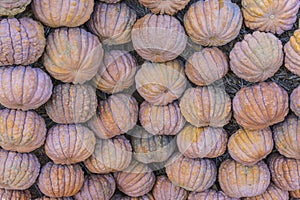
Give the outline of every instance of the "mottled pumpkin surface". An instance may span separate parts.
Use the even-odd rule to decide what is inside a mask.
[[[221,191],[217,191],[210,189],[203,192],[193,192],[189,194],[188,200],[238,200],[238,198],[232,198],[228,196],[223,192]]]
[[[285,44],[284,48],[285,56],[286,54],[285,61],[285,67],[293,73],[299,76],[300,76],[300,35],[300,31],[298,28],[289,39],[289,41]]]
[[[12,190],[0,189],[0,198],[3,200],[29,200],[31,199],[31,195],[29,190]]]
[[[24,12],[26,8],[31,2],[31,0],[2,0],[0,3],[0,16],[13,16],[20,13]]]
[[[184,8],[189,2],[191,0],[139,0],[140,3],[151,10],[151,12],[152,12],[156,14],[164,14],[173,15]]]
[[[272,199],[284,200],[288,200],[289,198],[289,192],[281,189],[277,187],[272,183],[271,183],[267,189],[263,194],[257,196],[245,198],[245,200],[260,200],[267,199],[274,200]]]

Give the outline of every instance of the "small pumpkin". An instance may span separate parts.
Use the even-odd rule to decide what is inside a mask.
[[[0,2],[0,16],[13,16],[20,13],[24,12],[26,8],[31,2],[31,0],[4,0]]]
[[[229,0],[212,0],[206,1],[202,0],[192,4],[187,11],[184,16],[184,25],[186,30],[188,34],[194,42],[203,46],[220,46],[224,45],[228,43],[237,37],[241,28],[242,24],[242,14],[240,10],[239,6]]]
[[[54,122],[59,123],[65,124],[74,123],[83,123],[89,120],[95,115],[97,107],[97,101],[95,89],[90,85],[86,84],[80,85],[62,84],[58,84],[60,85],[55,86],[53,90],[53,94],[51,98],[47,103],[45,107],[46,111],[48,115]]]
[[[282,190],[274,185],[272,182],[267,189],[263,194],[253,197],[244,198],[244,200],[261,200],[268,199],[273,200],[271,199],[284,200],[289,200],[289,195],[288,191]]]
[[[110,200],[110,199],[113,195],[116,188],[116,184],[112,174],[98,175],[93,174],[86,177],[82,188],[81,189],[74,197],[75,200],[92,199]]]
[[[290,197],[295,198],[300,198],[300,189],[292,191],[289,192]]]
[[[48,130],[47,138],[45,144],[45,153],[54,163],[59,164],[67,164],[67,165],[76,163],[81,162],[85,160],[91,156],[94,150],[96,142],[96,139],[93,132],[84,126],[80,124],[68,124],[66,125],[60,124],[55,125]]]
[[[222,128],[206,127],[197,127],[190,125],[186,125],[182,131],[177,135],[177,145],[180,152],[185,156],[189,158],[215,158],[224,154],[226,150],[227,140],[227,135],[226,131]]]
[[[284,120],[285,117],[288,113],[288,95],[286,91],[274,82],[262,82],[253,86],[245,87],[238,91],[235,96],[233,100],[233,105],[234,117],[240,125],[249,130],[259,130],[263,129],[280,122]],[[276,99],[276,101],[273,100]]]
[[[60,28],[49,34],[47,39],[47,43],[46,50],[43,57],[43,63],[47,71],[56,79],[65,82],[71,82],[75,84],[78,83],[82,84],[87,81],[91,80],[96,74],[100,67],[103,55],[103,51],[102,46],[100,42],[96,36],[80,28]]]
[[[268,32],[272,32],[274,34],[276,33],[281,35],[284,31],[292,29],[293,25],[296,21],[299,8],[299,0],[273,0],[265,2],[261,1],[251,0],[242,0],[242,8],[244,19],[246,26],[252,29]]]
[[[299,86],[295,89],[294,89],[290,97],[290,107],[293,112],[298,116],[300,117],[300,86]]]
[[[103,61],[98,71],[92,81],[95,85],[97,89],[107,93],[117,93],[121,91],[130,87],[134,82],[134,77],[136,73],[137,69],[137,63],[134,57],[129,53],[125,51],[117,50],[112,50],[105,53],[104,56]]]
[[[155,176],[151,169],[146,165],[141,163],[134,160],[133,160],[129,166],[124,170],[120,172],[116,172],[114,173],[114,177],[116,181],[118,189],[122,192],[129,196],[133,197],[137,197],[142,196],[146,194],[152,190],[153,186],[155,183]]]
[[[31,199],[31,195],[29,190],[12,190],[0,189],[0,199],[5,200],[29,200]]]
[[[103,139],[107,139],[127,132],[133,128],[136,125],[138,117],[138,104],[134,97],[127,94],[118,93],[118,94],[111,95],[108,99],[100,101],[98,107],[97,113],[87,122],[88,127],[95,133],[96,137]]]
[[[36,18],[44,24],[51,27],[55,28],[64,26],[69,27],[76,27],[81,25],[85,23],[90,17],[93,11],[94,4],[94,0],[58,0],[54,1],[44,0],[32,0],[32,10]]]
[[[300,35],[300,29],[297,29],[290,38],[288,42],[286,43],[284,47],[285,57],[285,66],[288,70],[297,75],[300,76]]]
[[[211,126],[214,127],[222,127],[230,122],[231,116],[231,100],[229,96],[223,88],[212,86],[203,86],[205,87],[188,88],[184,93],[180,101],[180,108],[183,115],[188,122],[197,127]]]
[[[233,72],[239,77],[251,82],[260,82],[265,80],[273,76],[278,70],[283,63],[283,47],[281,41],[272,34],[270,33],[265,33],[256,31],[252,34],[246,34],[243,41],[237,42],[233,48],[230,53],[230,66]]]
[[[40,168],[40,164],[37,157],[33,154],[27,153],[20,153],[9,151],[7,151],[0,149],[0,171],[2,172],[0,175],[0,188],[4,189],[13,190],[25,190],[31,187],[35,182],[39,174]]]
[[[187,84],[187,80],[184,73],[184,67],[182,62],[178,60],[175,60],[164,63],[157,63],[145,62],[142,66],[138,71],[135,77],[136,85],[137,90],[139,93],[145,100],[154,105],[166,105],[172,102],[177,99],[182,95],[186,88]]]
[[[244,165],[253,165],[255,164],[266,157],[266,156],[272,152],[273,147],[273,143],[272,132],[270,128],[266,128],[258,131],[252,131],[244,129],[240,129],[233,134],[229,139],[228,144],[228,149],[229,153],[233,159],[240,163]]]
[[[93,153],[89,158],[84,161],[85,166],[93,173],[101,173],[101,174],[113,172],[122,171],[126,169],[130,165],[132,157],[132,147],[129,140],[123,135],[122,135],[109,139],[98,139],[96,142],[95,149]]]
[[[217,169],[215,164],[212,160],[206,159],[191,159],[184,156],[179,153],[175,153],[168,161],[166,165],[166,172],[169,179],[173,184],[189,191],[193,191],[200,192],[204,191],[211,187],[214,183],[216,179],[217,173]]]
[[[41,56],[43,54],[46,43],[46,40],[44,34],[44,29],[42,25],[38,22],[30,18],[24,17],[19,19],[15,18],[5,18],[0,21],[0,28],[1,32],[0,41],[0,47],[1,51],[0,58],[0,66],[17,65],[28,65],[33,63],[37,61]]]
[[[217,191],[211,189],[201,192],[193,192],[189,194],[188,200],[239,200],[236,198],[232,198],[228,196],[223,192],[221,191]]]
[[[49,162],[42,167],[38,180],[38,186],[41,192],[46,195],[50,197],[67,197],[72,196],[79,192],[83,185],[84,179],[84,173],[79,165],[75,164],[76,165],[59,165]]]
[[[165,62],[173,60],[181,54],[184,50],[186,46],[187,42],[187,37],[183,27],[178,20],[174,17],[168,15],[164,15],[146,14],[145,16],[137,20],[133,27],[131,35],[132,39],[133,46],[137,53],[143,58],[152,62]]]
[[[167,176],[163,175],[156,177],[156,182],[153,188],[152,194],[153,192],[154,199],[163,200],[172,200],[170,199],[179,200],[186,200],[188,196],[188,192],[184,189],[174,185],[168,178]]]
[[[100,38],[101,42],[106,45],[116,45],[123,44],[127,43],[131,41],[131,32],[133,25],[137,18],[135,10],[131,9],[124,3],[120,3],[108,4],[100,2],[96,2],[95,5],[94,11],[90,19],[87,24],[89,30]]]
[[[236,198],[247,197],[251,197],[263,194],[267,189],[270,183],[270,173],[267,165],[262,161],[259,162],[251,166],[247,166],[239,163],[231,159],[228,159],[221,163],[219,170],[219,174],[218,179],[221,187],[224,192],[230,197]]]
[[[185,7],[189,2],[191,0],[165,0],[167,1],[159,0],[139,0],[139,4],[140,3],[144,6],[150,9],[152,13],[157,14],[164,14],[173,15],[177,13],[179,11],[185,8]]]

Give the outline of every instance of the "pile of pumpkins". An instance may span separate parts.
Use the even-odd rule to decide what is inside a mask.
[[[202,0],[190,2],[186,0],[140,0],[136,3],[149,10],[148,14],[141,16],[123,0],[12,0],[0,1],[0,103],[3,107],[0,112],[0,199],[25,200],[35,198],[45,200],[65,199],[88,200],[220,200],[246,199],[285,200],[300,197],[300,85],[289,95],[281,86],[269,80],[283,66],[296,75],[300,77],[300,29],[296,30],[285,45],[275,36],[292,29],[296,22],[300,4],[299,0],[242,0],[241,8],[230,0]],[[249,82],[249,86],[244,86],[231,99],[222,80],[230,70],[239,78]],[[254,32],[242,36],[241,40],[235,43],[228,56],[218,48],[236,40],[243,24]],[[39,159],[33,151],[41,149],[51,161],[41,166]],[[223,127],[236,121],[241,128],[229,136]],[[191,52],[187,59],[182,56],[189,43],[201,50]],[[40,197],[33,197],[28,189],[36,184],[40,192]],[[183,23],[174,16],[179,10],[185,10]],[[217,165],[214,159],[228,153],[228,158]],[[45,109],[47,117],[38,115],[37,109]],[[125,51],[121,46],[131,44],[132,51]],[[137,61],[137,56],[145,61],[140,67]],[[28,17],[22,17],[25,10],[32,14]],[[52,120],[50,127],[44,120],[48,118]],[[153,171],[166,170],[159,175]],[[35,67],[37,62],[42,63],[41,67]],[[135,89],[140,97],[133,96]]]

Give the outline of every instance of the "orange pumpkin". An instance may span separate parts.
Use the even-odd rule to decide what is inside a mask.
[[[293,73],[299,76],[300,76],[300,35],[300,29],[297,29],[290,38],[290,40],[286,43],[284,47],[285,57],[285,67]]]
[[[293,112],[298,116],[300,117],[300,86],[299,86],[295,89],[294,89],[290,97],[290,107]]]
[[[290,197],[295,198],[300,198],[300,189],[292,191],[289,192],[290,196]]]

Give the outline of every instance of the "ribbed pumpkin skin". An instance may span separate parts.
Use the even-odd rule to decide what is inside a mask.
[[[272,132],[270,128],[266,128],[258,131],[251,131],[243,129],[240,129],[236,132],[229,138],[228,145],[228,149],[229,153],[233,159],[240,163],[244,165],[248,165],[250,166],[255,164],[266,157],[266,156],[272,152],[273,147],[273,143]]]
[[[42,167],[38,180],[38,186],[41,192],[47,196],[52,197],[67,197],[72,196],[79,192],[83,185],[84,179],[84,173],[79,165],[75,164],[76,165],[57,165],[51,162],[49,162]]]
[[[24,17],[18,19],[14,18],[2,19],[0,22],[0,48],[2,53],[0,55],[0,66],[17,65],[28,65],[33,63],[37,61],[41,56],[43,52],[46,44],[46,40],[44,36],[44,31],[43,26],[38,22],[30,18]]]
[[[161,0],[139,0],[139,4],[140,3],[144,6],[150,9],[152,13],[157,14],[162,14],[173,15],[177,13],[180,10],[184,9],[187,4],[188,4],[190,0],[165,0],[167,1]]]
[[[295,89],[294,89],[290,97],[290,107],[293,112],[299,117],[300,117],[300,86],[299,86]]]
[[[246,197],[251,197],[259,195],[265,192],[270,183],[270,173],[267,165],[262,161],[259,162],[253,166],[249,166],[243,165],[231,159],[226,159],[221,165],[219,169],[219,174],[218,179],[221,187],[225,194],[231,197],[237,198]],[[250,176],[252,178],[246,178]]]
[[[96,143],[95,149],[93,153],[89,158],[84,161],[85,166],[93,173],[99,173],[103,174],[113,172],[122,171],[130,165],[132,157],[132,147],[129,140],[123,135],[122,135],[109,139],[98,139]]]
[[[142,66],[138,71],[135,77],[136,85],[137,90],[139,93],[145,100],[154,105],[166,105],[172,102],[177,99],[182,95],[186,88],[187,84],[187,80],[184,73],[184,68],[182,62],[177,60],[173,60],[165,63],[157,63],[145,62]]]
[[[274,154],[268,159],[269,167],[272,176],[272,180],[276,186],[283,190],[290,191],[292,191],[300,189],[300,160],[293,159],[291,158],[287,158],[279,154]]]
[[[133,147],[133,154],[134,158],[138,161],[146,164],[151,163],[160,163],[166,161],[173,153],[176,147],[175,140],[173,136],[161,135],[153,135],[149,133],[142,128],[138,127],[130,131],[132,147]]]
[[[242,24],[242,14],[239,7],[235,4],[228,0],[221,1],[217,0],[204,1],[202,0],[192,4],[189,8],[184,17],[184,25],[186,30],[188,34],[194,42],[203,46],[221,46],[226,44],[236,38],[241,28]],[[219,24],[218,26],[215,24]]]
[[[94,200],[92,199],[98,200],[96,199],[103,200],[110,200],[110,199],[113,195],[116,188],[116,184],[112,174],[98,175],[93,174],[85,178],[85,180],[82,188],[81,189],[74,197],[75,200],[81,200],[85,199]]]
[[[129,53],[125,51],[117,50],[112,50],[105,53],[104,56],[103,61],[98,71],[92,81],[98,89],[104,92],[109,93],[117,93],[121,91],[130,87],[134,82],[134,77],[136,73],[137,69],[137,63],[134,57]]]
[[[222,155],[226,151],[227,139],[227,135],[226,131],[222,128],[204,127],[197,127],[190,125],[186,125],[182,131],[177,135],[177,145],[180,152],[185,156],[189,158],[215,158]]]
[[[34,154],[20,153],[13,152],[11,151],[7,151],[0,149],[0,171],[2,172],[0,175],[0,188],[11,190],[25,190],[31,187],[34,183],[39,174],[40,168],[40,164],[37,158]]]
[[[55,79],[60,80],[64,82],[80,83],[81,84],[92,79],[100,68],[101,62],[103,55],[103,51],[102,46],[100,42],[96,36],[80,28],[61,28],[57,29],[48,36],[46,50],[43,56],[43,63],[46,69]]]
[[[40,20],[44,24],[48,26],[53,28],[65,26],[66,27],[76,27],[81,25],[88,21],[93,11],[94,4],[94,0],[58,0],[54,1],[50,0],[32,0],[32,10],[36,18]]]
[[[17,14],[22,13],[24,11],[25,11],[27,4],[28,6],[31,2],[31,0],[2,0],[0,3],[0,16],[13,16]]]
[[[189,194],[188,200],[239,200],[236,198],[232,198],[228,196],[224,193],[221,191],[217,191],[210,189],[203,192],[197,193],[198,192],[193,192]]]
[[[295,198],[300,198],[300,189],[292,191],[289,192],[290,196],[290,197]]]
[[[133,25],[137,18],[136,13],[133,9],[129,8],[125,3],[121,3],[109,4],[99,2],[95,4],[94,11],[90,19],[87,24],[89,30],[93,33],[98,36],[103,44],[110,45],[116,45],[123,44],[127,43],[131,41],[131,32]]]
[[[134,97],[127,94],[117,93],[119,94],[112,95],[107,99],[99,102],[97,113],[87,123],[88,127],[93,130],[96,136],[101,139],[107,139],[125,133],[131,129],[135,126],[138,118],[138,104]]]
[[[183,115],[188,122],[197,127],[211,126],[214,127],[222,127],[230,122],[231,116],[231,100],[229,96],[224,89],[217,87],[209,86],[202,87],[190,88],[186,90],[180,101],[180,108]]]
[[[70,124],[66,125],[56,125],[50,128],[48,132],[46,141],[45,146],[45,152],[48,157],[56,164],[67,164],[67,165],[76,163],[81,162],[85,160],[91,156],[94,151],[96,140],[94,134],[91,130],[80,124]]]
[[[12,190],[0,189],[0,199],[5,200],[29,200],[31,199],[31,195],[29,190]]]
[[[122,171],[123,172],[118,172],[114,173],[114,177],[116,181],[118,189],[127,195],[133,197],[137,197],[142,196],[146,194],[150,191],[152,190],[153,186],[155,183],[155,176],[151,169],[146,165],[133,160],[129,166],[129,167]]]
[[[188,196],[188,192],[182,188],[179,187],[172,184],[172,183],[168,178],[167,176],[163,175],[162,176],[158,176],[156,179],[156,182],[153,188],[153,190],[152,192],[155,199],[162,200],[172,200],[170,199],[179,200],[186,200]]]
[[[299,29],[294,32],[294,33],[290,38],[290,40],[286,43],[284,47],[285,57],[285,67],[293,73],[299,76],[300,76],[300,35],[300,29]]]
[[[29,66],[25,67],[21,66],[15,67],[0,67],[0,88],[3,88],[0,91],[0,103],[6,107],[12,109],[19,109],[24,111],[37,108],[47,102],[51,95],[53,86],[52,82],[49,76],[45,72],[38,68],[33,68]]]
[[[122,0],[100,0],[98,1],[104,2],[108,4],[117,3],[121,1]]]
[[[51,198],[53,197],[49,197],[43,196],[45,197],[38,198],[34,200],[73,200],[73,198],[72,197],[68,197],[54,198],[55,197]]]
[[[293,25],[296,21],[297,17],[297,13],[299,9],[300,4],[298,0],[274,0],[263,2],[265,1],[247,0],[242,0],[242,8],[244,19],[246,26],[252,29],[280,34],[282,34],[284,31],[292,29]]]
[[[280,122],[283,121],[288,112],[288,105],[289,101],[287,92],[282,88],[274,82],[262,82],[253,86],[245,87],[236,93],[236,95],[233,100],[233,106],[234,118],[237,120],[238,124],[249,130],[259,130],[263,129]],[[273,100],[276,99],[276,101]]]
[[[91,86],[87,84],[79,85],[61,84],[56,86],[53,90],[53,94],[51,98],[47,103],[45,107],[46,111],[48,115],[54,122],[59,123],[65,124],[76,123],[83,123],[89,120],[96,113],[97,105],[97,101],[95,89]]]
[[[265,33],[256,31],[252,34],[248,34],[244,36],[244,40],[235,44],[234,48],[230,51],[230,66],[233,72],[239,77],[251,82],[260,82],[265,80],[273,76],[278,70],[283,63],[283,47],[281,41],[272,34],[270,33]]]
[[[244,200],[289,200],[289,195],[288,191],[281,190],[281,189],[277,187],[272,183],[270,185],[264,193],[260,195],[253,197],[244,198]]]
[[[110,200],[156,200],[151,193],[147,193],[149,194],[146,194],[142,196],[138,197],[134,197],[126,196],[119,194],[114,195],[112,199]]]
[[[206,159],[191,159],[183,156],[176,152],[169,160],[166,166],[166,172],[169,179],[173,184],[189,191],[201,192],[206,190],[212,186],[216,179],[217,173],[217,169],[215,164],[212,160]]]
[[[209,85],[225,76],[228,71],[228,59],[224,53],[220,50],[218,48],[214,47],[215,48],[205,48],[199,52],[195,52],[187,61],[185,67],[185,72],[188,78],[195,84],[199,86],[202,86]]]
[[[157,106],[153,105],[146,101],[145,101],[140,105],[139,118],[142,126],[150,133],[156,135],[175,135],[182,129],[186,122],[186,121],[182,115],[179,107],[179,103],[178,102],[174,102],[164,106]]]
[[[274,126],[273,129],[273,137],[275,142],[276,148],[279,152],[281,154],[284,156],[289,158],[300,159],[300,148],[299,144],[300,140],[300,119],[297,117],[293,115],[289,115],[285,120],[285,121],[281,123]]]
[[[143,17],[137,20],[133,27],[131,35],[132,39],[133,47],[141,57],[147,60],[154,62],[165,62],[170,61],[174,59],[180,55],[184,50],[186,46],[187,41],[187,37],[183,27],[178,20],[174,17],[167,15],[162,15],[148,14]]]

